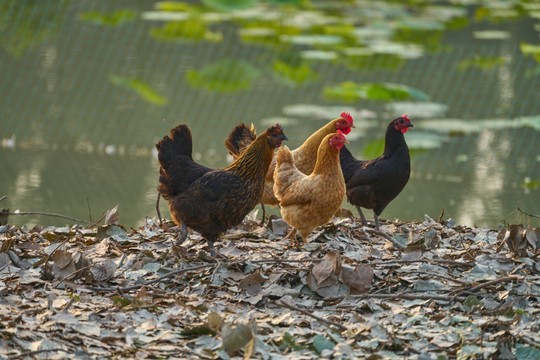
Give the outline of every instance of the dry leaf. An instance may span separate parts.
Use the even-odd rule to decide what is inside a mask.
[[[105,225],[116,224],[118,224],[118,209],[119,205],[116,205],[116,206],[106,212],[105,221]]]
[[[313,267],[312,272],[313,276],[315,277],[317,286],[323,286],[322,283],[326,280],[333,275],[338,279],[336,275],[339,275],[340,269],[340,265],[339,254],[335,252],[329,252],[323,259],[322,261],[317,264]]]
[[[534,230],[529,225],[525,231],[525,236],[530,245],[532,246],[534,252],[535,251],[536,251],[538,247],[538,238]]]
[[[105,259],[95,263],[91,270],[95,281],[99,282],[106,281],[112,279],[115,273],[117,267],[115,262],[109,259]]]
[[[235,327],[229,324],[224,324],[222,331],[222,336],[223,346],[227,352],[232,354],[241,349],[251,340],[253,336],[250,328],[243,324],[239,324]]]
[[[353,268],[345,265],[342,269],[341,276],[343,281],[350,289],[350,293],[354,295],[357,294],[363,294],[368,292],[371,286],[373,280],[374,274],[371,266],[365,264],[361,264]]]
[[[211,330],[212,330],[217,333],[221,330],[222,324],[222,319],[220,315],[216,312],[212,312],[208,314],[208,320],[207,318],[208,326]]]
[[[242,290],[246,291],[247,294],[251,295],[255,295],[259,293],[262,289],[262,285],[265,281],[265,279],[261,276],[260,272],[257,271],[247,276],[243,279],[240,281],[239,285]]]

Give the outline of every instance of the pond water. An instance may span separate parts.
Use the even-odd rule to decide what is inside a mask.
[[[259,131],[274,122],[283,123],[291,149],[301,144],[310,134],[345,110],[352,113],[356,127],[349,136],[351,151],[359,158],[373,158],[382,152],[384,129],[390,120],[406,112],[416,127],[405,135],[412,153],[412,177],[403,193],[384,210],[382,218],[420,221],[426,214],[436,218],[445,208],[445,218],[451,217],[461,224],[494,227],[503,220],[516,221],[515,208],[540,215],[540,5],[523,1],[499,1],[490,5],[475,1],[428,4],[351,1],[226,1],[214,0],[179,2],[125,1],[58,1],[4,0],[0,5],[0,68],[2,72],[0,107],[0,194],[9,196],[0,206],[14,210],[58,213],[88,220],[119,204],[119,222],[134,227],[143,224],[145,217],[154,217],[158,172],[154,144],[178,123],[188,123],[193,132],[195,159],[208,166],[221,167],[228,163],[223,141],[236,122],[254,123]],[[10,216],[10,223],[63,225],[70,221],[46,216]],[[170,216],[162,202],[162,216]]]

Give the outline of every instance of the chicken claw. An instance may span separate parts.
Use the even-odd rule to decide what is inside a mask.
[[[290,241],[290,246],[293,247],[299,247],[305,242],[303,238],[301,236],[301,241],[298,241],[297,237],[296,236],[297,230],[295,227],[288,231],[290,232],[282,239],[285,240],[289,239]],[[294,246],[293,244],[294,241]]]
[[[175,243],[176,246],[181,246],[187,237],[188,233],[188,229],[186,225],[183,222],[180,230],[180,234]]]

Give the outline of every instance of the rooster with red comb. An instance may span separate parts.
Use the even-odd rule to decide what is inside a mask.
[[[348,202],[356,207],[362,220],[363,225],[368,225],[361,208],[373,209],[376,229],[379,229],[379,216],[385,208],[404,188],[410,178],[410,156],[408,147],[405,141],[404,135],[413,125],[405,113],[390,122],[386,130],[384,151],[382,155],[372,160],[357,160],[345,146],[340,150],[340,162],[347,189],[346,193]]]

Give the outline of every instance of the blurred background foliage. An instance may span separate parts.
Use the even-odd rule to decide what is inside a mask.
[[[135,1],[5,0],[0,3],[0,65],[3,75],[0,103],[0,154],[1,158],[0,195],[10,196],[1,205],[12,209],[50,211],[88,219],[87,198],[95,215],[120,202],[120,221],[132,226],[140,225],[146,216],[154,216],[157,176],[154,144],[178,123],[188,123],[193,132],[195,158],[206,165],[220,168],[229,162],[222,143],[236,122],[254,123],[258,130],[278,121],[284,124],[291,148],[300,145],[307,136],[343,111],[351,111],[357,127],[349,136],[351,150],[360,158],[378,157],[384,146],[384,129],[390,120],[406,112],[416,127],[406,135],[413,157],[413,175],[408,187],[383,215],[404,220],[422,219],[425,212],[435,218],[443,208],[460,223],[495,226],[518,206],[532,213],[540,213],[540,91],[540,4],[535,1],[516,0],[486,1],[455,1],[269,0]],[[41,217],[11,217],[18,224],[58,224],[63,221]]]

